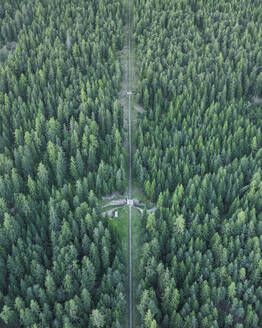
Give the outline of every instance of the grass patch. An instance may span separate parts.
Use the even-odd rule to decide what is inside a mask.
[[[127,310],[125,318],[124,327],[129,328],[129,316],[128,312],[129,308],[129,283],[128,279],[129,275],[129,213],[129,207],[125,207],[119,210],[119,218],[115,219],[109,220],[109,225],[117,243],[116,246],[117,253],[121,262],[125,265],[126,269],[126,290]],[[133,255],[132,259],[133,265],[133,327],[140,327],[139,315],[137,311],[136,307],[139,302],[138,296],[136,293],[139,283],[138,268],[142,243],[142,227],[141,222],[142,216],[139,211],[132,207],[132,251]]]
[[[128,224],[129,220],[128,211],[128,207],[125,207],[118,209],[119,214],[119,218],[109,220],[109,226],[111,227],[113,234],[115,234],[116,239],[119,244],[118,246],[123,246],[124,243],[125,249],[128,248],[128,230],[129,225]],[[126,259],[125,263],[128,263],[128,260]]]
[[[142,216],[136,209],[132,208],[132,235],[133,255],[133,259],[132,257],[133,265],[133,326],[136,327],[140,327],[141,323],[139,319],[139,314],[137,310],[137,304],[139,304],[139,301],[137,293],[139,282],[138,269],[141,250],[142,244],[142,226],[141,222]]]
[[[126,295],[125,295],[127,302],[126,314],[124,317],[124,327],[129,328],[129,317],[128,313],[129,309],[129,287],[128,283],[129,283],[128,279],[129,261],[129,238],[128,240],[129,232],[129,210],[128,206],[123,208],[119,209],[119,218],[115,219],[109,220],[109,226],[114,236],[114,240],[116,240],[116,252],[119,258],[121,263],[125,264],[125,270],[126,278],[125,285]]]

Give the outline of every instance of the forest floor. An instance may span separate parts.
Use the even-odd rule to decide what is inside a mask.
[[[145,110],[142,105],[138,103],[138,98],[140,97],[136,94],[137,95],[132,96],[132,108],[134,109],[132,112],[132,133],[134,137],[136,135],[137,123],[145,111]],[[139,72],[139,67],[137,59],[135,53],[135,51],[132,51],[131,55],[132,67],[131,76],[131,80],[132,90],[138,91],[137,88],[138,88]],[[134,141],[132,144],[133,148],[132,150],[133,154],[135,153],[136,149],[136,144]],[[131,49],[134,49],[133,45]]]
[[[107,201],[108,201],[118,198],[122,198],[119,192],[116,192],[110,195],[102,196],[102,200]]]
[[[141,325],[137,309],[136,304],[139,304],[140,300],[137,293],[139,286],[140,279],[139,278],[139,260],[142,248],[142,230],[143,232],[141,219],[142,217],[138,210],[134,208],[132,208],[132,246],[133,256],[132,260],[133,264],[133,315],[133,327],[141,327]]]
[[[127,138],[128,130],[128,110],[129,112],[128,103],[128,98],[126,93],[128,90],[128,47],[129,46],[125,45],[122,50],[118,52],[118,58],[120,62],[123,72],[123,78],[120,89],[119,94],[120,103],[123,108],[124,128],[126,135],[126,139],[124,142],[125,149],[128,150]],[[138,96],[132,96],[132,108],[134,109],[132,112],[132,132],[134,132],[136,128],[137,121],[139,117],[139,114],[143,114],[146,110],[138,102]],[[132,90],[137,90],[139,71],[138,73],[139,67],[135,65],[136,59],[134,52],[131,52],[131,59],[132,63],[131,70],[131,80]],[[126,41],[128,38],[128,26],[125,26],[124,31],[124,37]],[[135,147],[135,143],[133,141],[132,145]],[[136,149],[131,149],[134,150]]]
[[[128,236],[129,232],[128,228],[129,216],[129,207],[124,207],[119,210],[119,218],[108,221],[117,242],[117,253],[121,262],[125,265],[126,269],[126,274],[128,278],[128,262],[129,247]],[[133,235],[132,233],[133,259],[133,282],[134,300],[134,304],[137,304],[137,296],[136,292],[138,287],[139,282],[138,271],[139,259],[139,255],[141,251],[142,238],[141,231],[141,215],[138,210],[132,208],[132,227]],[[139,327],[138,316],[136,312],[136,308],[134,307],[133,327]],[[124,327],[129,328],[129,322],[128,317],[127,315],[124,323]],[[128,301],[128,279],[126,281],[126,298]]]
[[[258,97],[259,96],[255,96],[253,97],[253,101],[256,105],[257,103],[262,104],[262,98]]]
[[[125,266],[125,271],[127,279],[126,278],[125,287],[126,293],[125,297],[128,303],[129,297],[128,298],[129,292],[129,286],[128,275],[129,261],[128,263],[129,255],[129,238],[128,240],[129,232],[129,210],[128,206],[123,208],[119,209],[119,217],[120,218],[116,219],[109,220],[109,224],[112,230],[114,235],[114,239],[117,240],[116,248],[117,250],[117,254],[119,258],[121,263]],[[125,316],[124,327],[126,328],[130,327],[129,326],[129,319],[128,315]],[[127,310],[129,306],[129,302],[128,304]],[[128,310],[127,311],[127,315],[128,314]]]
[[[125,45],[122,50],[118,52],[118,55],[121,67],[123,71],[123,79],[121,85],[121,87],[119,93],[119,97],[120,103],[123,109],[123,115],[124,127],[125,135],[124,146],[127,152],[128,150],[128,141],[127,143],[128,137],[128,119],[129,111],[128,102],[128,98],[126,93],[128,89],[128,47],[129,46]],[[126,41],[128,37],[128,27],[127,25],[124,29],[124,37]]]

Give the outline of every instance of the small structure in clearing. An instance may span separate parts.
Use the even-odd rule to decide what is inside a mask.
[[[127,205],[132,206],[133,206],[134,202],[133,203],[133,199],[128,199],[127,201]]]
[[[115,211],[114,216],[116,218],[118,218],[118,211]]]
[[[134,90],[132,91],[126,91],[126,94],[129,95],[136,95],[137,92]]]

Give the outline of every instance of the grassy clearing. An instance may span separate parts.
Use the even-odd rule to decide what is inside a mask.
[[[133,255],[133,259],[132,257],[133,265],[133,326],[136,327],[141,327],[138,312],[136,306],[139,303],[138,296],[136,293],[137,289],[138,291],[139,279],[138,272],[140,253],[141,253],[142,241],[142,237],[141,233],[142,229],[141,222],[142,215],[136,209],[132,208],[132,235]]]
[[[129,318],[128,314],[129,304],[129,299],[128,295],[129,291],[128,279],[129,261],[129,220],[129,207],[125,207],[119,210],[119,218],[117,219],[109,220],[109,225],[117,243],[116,247],[118,255],[121,261],[126,267],[126,298],[128,303],[127,309],[126,320],[124,323],[124,327],[129,327]],[[142,215],[134,208],[132,208],[132,241],[133,259],[132,257],[133,265],[133,327],[140,327],[139,316],[136,307],[138,303],[136,292],[138,288],[139,282],[138,269],[139,259],[139,255],[141,251],[142,239],[141,230],[141,221]]]
[[[127,252],[128,246],[128,226],[129,228],[128,221],[129,217],[128,216],[128,207],[126,207],[118,209],[119,213],[119,218],[110,220],[109,224],[114,234],[116,235],[116,239],[118,243],[118,246],[124,246],[124,248]],[[128,264],[128,259],[127,260],[125,256],[125,263]],[[128,253],[128,251],[126,254],[128,258]]]
[[[125,318],[124,327],[129,328],[129,318],[128,314],[129,304],[129,292],[128,277],[129,261],[128,263],[129,255],[129,238],[128,240],[129,232],[129,207],[124,208],[119,209],[119,218],[115,219],[109,220],[109,225],[116,241],[117,241],[116,247],[117,253],[121,262],[125,265],[126,277],[125,285],[127,305],[126,314],[124,317]]]

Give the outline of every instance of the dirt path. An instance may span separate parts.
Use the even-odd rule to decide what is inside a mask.
[[[128,104],[128,98],[126,93],[128,89],[128,45],[125,45],[123,49],[118,53],[120,62],[123,72],[123,79],[121,85],[121,90],[120,88],[119,95],[120,103],[123,109],[124,127],[124,128],[127,134],[128,124],[129,109]],[[126,26],[125,29],[124,34],[124,38],[127,39],[128,37],[128,26]],[[128,147],[127,138],[126,136],[126,140],[124,143],[126,150]]]
[[[139,62],[140,61],[136,60],[136,56],[134,52],[133,51],[132,58],[133,65],[132,68],[132,86],[134,90],[138,91],[137,88],[138,88],[139,72],[139,65],[138,67]],[[135,112],[134,110],[135,122],[136,124],[137,120],[137,113],[144,113],[145,111],[144,107],[140,104],[139,105],[138,100],[139,96],[137,95],[133,97],[133,101]]]
[[[134,107],[136,111],[136,112],[140,113],[144,113],[145,111],[145,109],[140,105],[136,103],[135,105],[134,103]]]
[[[259,96],[254,96],[253,98],[253,102],[256,103],[257,103],[261,104],[262,102],[262,98],[258,97]]]
[[[114,198],[121,197],[120,193],[118,192],[116,192],[110,195],[107,195],[102,197],[103,200],[113,200]]]
[[[103,208],[110,206],[122,206],[127,204],[127,199],[125,198],[123,199],[121,199],[113,200],[104,205]]]
[[[155,212],[157,209],[157,207],[154,207],[148,210],[147,211],[148,214]]]
[[[118,53],[120,63],[123,70],[123,79],[121,84],[121,88],[119,92],[119,96],[120,102],[123,108],[124,124],[124,128],[127,133],[128,128],[129,114],[128,97],[126,93],[129,88],[129,76],[128,78],[129,62],[128,58],[129,54],[129,50],[128,45],[125,45],[123,49],[120,51]],[[138,83],[138,67],[134,65],[135,60],[135,56],[133,53],[129,55],[132,56],[132,64],[130,75],[130,80],[131,78],[130,84],[132,84],[132,90],[136,90]],[[137,102],[137,96],[132,96],[133,107],[135,110],[132,116],[132,121],[136,126],[137,117],[137,113],[144,113],[145,109]],[[125,30],[124,35],[125,39],[128,39],[128,26],[125,26]],[[125,147],[127,150],[127,145],[125,142]]]

